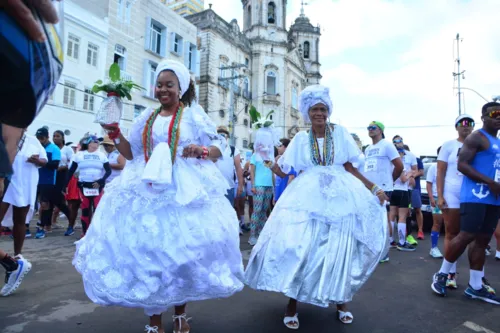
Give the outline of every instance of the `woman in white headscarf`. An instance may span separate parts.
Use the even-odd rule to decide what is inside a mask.
[[[239,245],[238,220],[234,210],[225,197],[229,186],[211,159],[220,158],[226,144],[225,139],[217,134],[215,126],[201,107],[193,103],[195,96],[195,89],[188,70],[178,62],[166,60],[157,66],[155,94],[161,105],[158,109],[146,109],[134,122],[127,140],[118,127],[104,126],[119,151],[128,161],[120,177],[108,184],[85,237],[79,241],[73,263],[82,275],[86,294],[96,304],[143,308],[151,320],[145,331],[151,333],[164,332],[160,315],[171,307],[175,307],[174,333],[188,333],[190,329],[185,311],[186,302],[228,297],[242,289],[243,268]]]
[[[300,94],[300,110],[306,122],[313,124],[309,130],[300,132],[295,136],[284,154],[276,164],[268,162],[275,173],[283,177],[293,168],[299,175],[282,194],[253,249],[245,274],[246,283],[253,289],[280,292],[290,298],[283,322],[289,329],[298,329],[297,301],[324,307],[337,304],[338,318],[347,325],[353,321],[353,314],[347,311],[346,305],[371,275],[387,248],[387,224],[386,210],[382,205],[387,199],[383,191],[362,176],[352,164],[356,162],[361,152],[346,128],[327,122],[333,108],[328,88],[316,85],[307,88]]]

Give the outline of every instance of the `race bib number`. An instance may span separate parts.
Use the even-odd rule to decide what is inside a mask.
[[[495,182],[500,182],[500,170],[498,169],[496,169],[495,172]]]
[[[83,188],[83,194],[88,197],[98,196],[99,194],[99,189],[89,188]]]
[[[370,160],[366,160],[365,163],[364,172],[376,172],[377,170],[377,160],[375,159],[368,159]]]

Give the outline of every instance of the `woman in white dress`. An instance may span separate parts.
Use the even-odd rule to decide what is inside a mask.
[[[387,199],[383,191],[363,177],[352,165],[359,157],[360,151],[346,128],[326,122],[333,109],[328,88],[317,85],[306,88],[300,95],[300,110],[306,122],[310,121],[313,127],[308,131],[301,131],[295,136],[282,157],[271,167],[276,174],[284,176],[293,168],[300,174],[281,195],[251,254],[245,275],[246,282],[252,289],[280,292],[290,297],[283,322],[289,329],[298,329],[297,301],[304,302],[322,307],[328,307],[330,303],[337,304],[338,318],[345,324],[351,323],[354,317],[347,309],[345,304],[351,301],[353,296],[368,279],[387,249],[387,213],[382,205]]]
[[[116,127],[104,126],[119,151],[128,161],[120,177],[106,186],[105,191],[86,236],[78,242],[73,263],[82,276],[87,296],[96,304],[143,308],[151,323],[145,328],[148,333],[164,332],[160,314],[175,306],[174,333],[191,331],[185,311],[186,302],[228,297],[243,289],[243,267],[239,244],[239,230],[235,211],[225,196],[229,186],[211,159],[220,158],[226,144],[224,139],[217,135],[215,126],[201,107],[192,103],[195,97],[195,89],[187,68],[178,62],[165,60],[157,66],[155,94],[161,104],[158,109],[147,109],[134,121],[128,141]]]
[[[26,233],[26,225],[28,226],[34,212],[39,174],[38,168],[41,167],[47,163],[47,156],[45,150],[36,137],[29,135],[25,133],[20,143],[20,148],[18,153],[15,158],[13,165],[14,173],[2,201],[0,208],[0,220],[3,226],[8,227],[13,226],[14,250],[15,257],[20,257],[24,242]]]

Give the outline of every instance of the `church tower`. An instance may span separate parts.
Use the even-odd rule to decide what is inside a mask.
[[[304,13],[304,3],[302,2],[301,14],[290,28],[288,35],[288,40],[293,42],[297,46],[305,65],[307,73],[306,78],[306,85],[319,84],[322,77],[320,73],[319,48],[321,34],[320,31],[320,27],[315,27],[311,24],[309,18]]]
[[[243,7],[243,30],[251,40],[253,37],[260,36],[264,38],[268,37],[268,33],[275,33],[277,34],[274,39],[286,37],[286,10],[287,0],[241,0]]]

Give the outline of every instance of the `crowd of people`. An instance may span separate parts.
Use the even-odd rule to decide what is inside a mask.
[[[334,111],[329,89],[320,85],[308,86],[299,95],[299,110],[309,127],[290,140],[282,138],[273,155],[257,146],[249,160],[243,161],[238,150],[229,144],[230,134],[227,128],[215,126],[204,110],[195,101],[195,88],[188,68],[176,61],[164,60],[156,68],[155,96],[161,106],[147,109],[135,119],[128,138],[123,135],[118,124],[102,125],[108,137],[87,134],[77,145],[68,148],[62,131],[54,131],[51,143],[48,128],[40,128],[33,137],[25,131],[14,153],[11,137],[2,123],[0,137],[0,209],[2,226],[12,222],[13,256],[0,249],[0,264],[6,269],[6,282],[0,294],[7,297],[17,289],[33,265],[22,256],[23,241],[30,234],[27,226],[38,206],[39,221],[35,238],[44,239],[60,213],[68,218],[67,236],[74,235],[79,208],[81,212],[82,237],[77,241],[73,264],[82,277],[85,293],[95,304],[141,308],[149,318],[146,333],[165,333],[161,314],[174,307],[173,333],[189,333],[191,329],[186,311],[188,302],[233,296],[246,285],[253,289],[283,293],[288,299],[282,323],[289,329],[299,330],[298,305],[303,302],[322,307],[336,305],[338,320],[345,324],[353,323],[354,316],[347,306],[379,264],[388,261],[391,247],[404,252],[414,252],[418,243],[407,224],[410,206],[416,213],[418,239],[424,239],[420,179],[424,174],[424,166],[397,134],[391,141],[385,139],[385,126],[379,121],[372,121],[367,128],[371,143],[366,147],[344,127],[328,122]],[[482,107],[483,127],[475,132],[473,116],[461,115],[454,123],[459,138],[442,144],[436,166],[426,180],[435,217],[431,237],[431,256],[443,257],[442,266],[434,276],[431,288],[434,293],[445,297],[448,288],[457,288],[456,261],[468,247],[471,278],[464,293],[467,297],[499,305],[500,301],[484,273],[485,254],[500,217],[500,103],[490,102]],[[248,264],[244,268],[240,248],[240,234],[250,231],[249,244],[253,247]],[[441,224],[441,215],[445,226],[444,257],[437,248]],[[246,224],[244,204],[249,201],[250,225]]]

